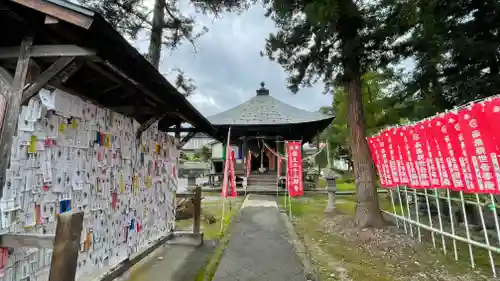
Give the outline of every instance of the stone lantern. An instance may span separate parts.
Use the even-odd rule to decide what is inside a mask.
[[[327,183],[327,187],[326,188],[328,195],[328,201],[327,206],[325,209],[325,213],[334,213],[335,211],[335,199],[337,188],[336,184],[337,174],[333,171],[329,169],[327,169],[323,171],[323,177]]]

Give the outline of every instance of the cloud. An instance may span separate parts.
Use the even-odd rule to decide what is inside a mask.
[[[224,14],[222,19],[213,20],[213,17],[195,14],[193,9],[187,5],[181,7],[181,12],[195,15],[198,24],[207,26],[210,30],[197,40],[197,52],[194,54],[193,47],[188,43],[184,43],[177,49],[173,51],[164,50],[159,70],[163,73],[168,73],[175,68],[179,68],[196,81],[197,91],[189,99],[204,115],[208,116],[233,107],[251,98],[259,87],[259,82],[264,81],[272,96],[291,105],[307,110],[316,111],[319,107],[331,104],[332,97],[328,95],[322,95],[323,85],[316,85],[311,88],[304,89],[295,95],[288,91],[286,87],[286,74],[280,66],[264,57],[260,57],[260,51],[264,48],[265,40],[274,29],[274,24],[271,20],[264,17],[265,10],[260,5],[255,5],[243,14],[228,13]],[[147,50],[147,40],[141,40],[134,43],[143,52]],[[166,76],[172,81],[171,76]]]

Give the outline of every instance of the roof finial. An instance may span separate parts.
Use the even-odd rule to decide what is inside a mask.
[[[269,90],[265,88],[265,83],[263,82],[260,83],[261,88],[256,91],[257,92],[257,96],[265,96],[269,95]]]

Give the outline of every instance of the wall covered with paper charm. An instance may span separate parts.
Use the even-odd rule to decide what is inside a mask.
[[[0,203],[2,232],[55,233],[57,214],[72,211],[85,211],[77,273],[77,280],[87,280],[118,264],[130,255],[142,250],[155,240],[173,231],[175,219],[174,196],[177,185],[177,164],[178,154],[175,138],[157,130],[157,123],[143,133],[140,143],[134,137],[139,125],[136,121],[58,90],[51,92],[43,89],[38,96],[30,100],[28,106],[23,106],[20,113],[17,134],[13,141],[10,164],[2,197]],[[44,281],[48,280],[52,249],[13,249],[0,269],[0,280],[11,281]]]

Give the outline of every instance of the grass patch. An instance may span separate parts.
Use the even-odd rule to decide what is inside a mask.
[[[295,218],[295,225],[298,235],[305,240],[321,280],[343,280],[341,279],[334,279],[331,272],[334,271],[335,263],[341,263],[343,268],[349,271],[349,276],[355,280],[376,280],[385,281],[390,280],[381,269],[385,267],[384,263],[375,262],[370,259],[357,248],[336,237],[333,237],[323,231],[323,227],[319,224],[323,216],[327,201],[326,196],[315,196],[308,198],[303,198],[292,201],[292,211]],[[344,211],[354,212],[355,201],[347,200],[335,206],[342,212]]]
[[[345,280],[359,281],[364,280],[373,280],[388,281],[406,279],[410,276],[425,276],[426,273],[439,274],[440,270],[449,272],[447,276],[469,276],[474,271],[470,266],[468,244],[456,241],[458,256],[458,261],[454,260],[452,239],[445,238],[447,255],[443,255],[441,237],[435,233],[436,249],[432,247],[430,232],[421,229],[424,245],[401,250],[409,255],[402,255],[404,264],[386,259],[373,252],[368,252],[356,238],[326,231],[322,223],[324,218],[324,211],[327,204],[327,195],[317,195],[312,197],[305,197],[298,199],[292,199],[292,210],[296,229],[298,234],[305,242],[310,252],[316,269],[322,280],[340,281]],[[477,274],[483,274],[487,276],[491,273],[488,251],[473,246]],[[354,216],[356,203],[356,197],[352,196],[336,196],[336,207],[338,212],[350,216]],[[381,209],[393,212],[393,207],[389,197],[379,193]],[[350,279],[346,279],[339,274],[343,270],[347,271]],[[438,280],[455,280],[435,276]],[[280,205],[284,206],[284,198],[280,198]],[[400,213],[401,207],[396,205],[396,211]]]
[[[217,245],[212,255],[206,264],[197,275],[195,281],[204,281],[211,280],[215,274],[223,253],[229,241],[228,227],[229,227],[231,221],[238,212],[244,198],[238,197],[240,198],[229,199],[225,200],[225,206],[224,217],[222,218],[222,200],[211,201],[207,202],[202,202],[202,214],[209,214],[215,216],[217,222],[212,224],[208,224],[207,221],[202,219],[201,230],[204,234],[204,238],[207,240],[217,240]],[[177,229],[186,230],[192,229],[192,220],[184,220],[176,223]],[[223,233],[221,233],[221,218],[224,224]]]
[[[354,183],[340,182],[342,183],[337,183],[337,191],[355,191],[356,189],[355,185]]]

